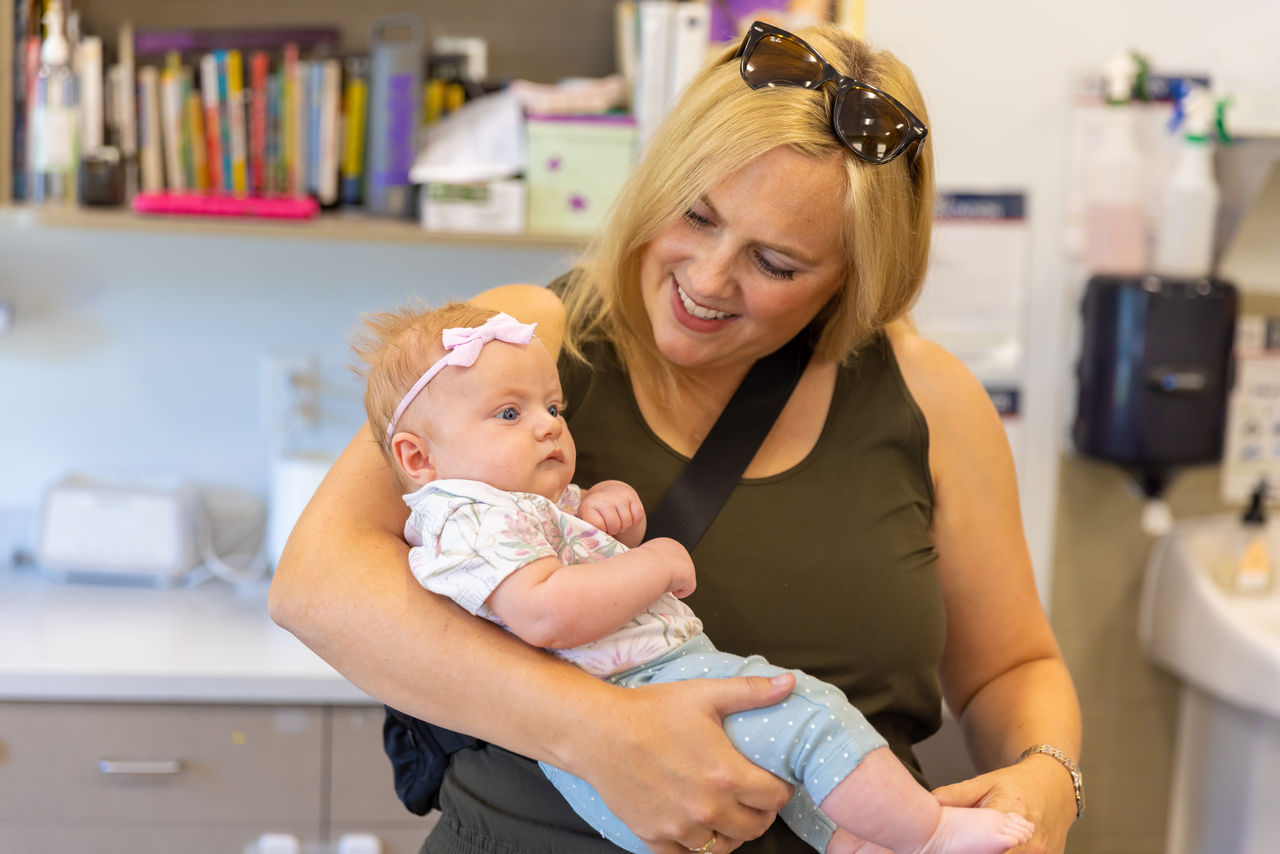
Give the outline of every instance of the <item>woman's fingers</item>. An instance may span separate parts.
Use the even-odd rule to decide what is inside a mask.
[[[655,852],[685,852],[707,844],[713,831],[719,836],[711,850],[723,854],[764,833],[793,793],[788,784],[746,759],[732,745],[723,731],[724,715],[779,702],[790,690],[794,681],[789,675],[774,682],[762,677],[703,679],[647,686],[630,691],[608,754],[600,753],[597,766],[585,774],[617,816]]]

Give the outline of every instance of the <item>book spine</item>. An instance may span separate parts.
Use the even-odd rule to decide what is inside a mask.
[[[346,61],[346,81],[343,99],[343,139],[340,176],[340,201],[345,205],[357,205],[362,201],[368,100],[368,61],[362,58],[351,58]]]
[[[322,60],[322,92],[320,108],[320,167],[317,197],[322,206],[331,206],[338,203],[339,152],[341,143],[339,123],[339,108],[341,81],[341,66],[337,59]]]
[[[164,173],[162,156],[158,69],[151,66],[143,66],[138,71],[139,131],[141,186],[144,192],[161,192],[164,188]]]
[[[322,168],[322,109],[324,90],[324,69],[321,61],[314,60],[306,63],[306,108],[307,148],[308,154],[306,176],[306,190],[308,194],[318,195]]]
[[[226,52],[225,60],[226,64],[228,133],[230,140],[230,155],[232,182],[231,189],[235,195],[245,195],[248,191],[247,158],[247,144],[243,64],[242,56],[239,50],[231,49]]]
[[[75,63],[80,91],[81,131],[81,147],[83,152],[92,152],[102,147],[104,140],[103,44],[101,38],[96,36],[85,36],[75,48]]]
[[[284,178],[283,191],[289,195],[297,195],[299,191],[299,165],[297,160],[299,128],[297,123],[298,113],[296,105],[299,95],[297,88],[298,49],[296,44],[289,44],[284,48],[281,85],[280,123],[282,129],[280,147]]]
[[[190,74],[184,76],[184,95],[185,115],[187,126],[187,137],[190,141],[191,163],[191,187],[198,192],[203,193],[208,191],[210,186],[207,153],[207,136],[204,128],[203,107],[200,94],[194,90]]]
[[[266,164],[269,58],[265,51],[257,50],[252,53],[250,59],[249,149],[249,178],[250,192],[254,195],[264,195],[266,191]]]
[[[209,189],[214,192],[221,192],[223,185],[223,169],[221,117],[219,106],[217,59],[214,54],[206,54],[201,60],[201,89],[204,112],[204,125],[206,144],[206,159],[209,178]]]
[[[161,127],[166,177],[166,185],[169,190],[179,192],[187,190],[182,158],[181,83],[177,73],[170,65],[160,70],[160,93]]]
[[[266,80],[266,193],[271,196],[280,195],[288,191],[288,184],[284,176],[284,157],[280,153],[284,136],[282,122],[280,122],[280,106],[284,100],[284,74],[278,70],[273,70]]]

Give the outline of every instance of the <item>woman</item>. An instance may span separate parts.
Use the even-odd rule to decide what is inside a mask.
[[[905,763],[919,773],[910,746],[938,728],[941,698],[961,718],[980,777],[938,791],[944,803],[998,807],[1020,813],[1037,825],[1027,851],[1061,852],[1078,804],[1074,778],[1057,758],[1079,756],[1080,726],[1077,698],[1037,598],[1020,522],[1013,469],[1002,427],[980,384],[950,355],[914,334],[902,319],[924,281],[934,179],[921,97],[908,69],[830,26],[804,31],[802,40],[757,24],[740,49],[703,69],[649,146],[596,247],[557,291],[527,286],[497,287],[474,301],[538,324],[540,339],[561,357],[582,479],[631,482],[650,509],[699,445],[751,365],[814,323],[820,330],[814,356],[746,473],[693,555],[700,586],[690,601],[722,648],[805,670],[842,687]],[[406,569],[405,506],[372,436],[362,431],[340,458],[296,526],[270,591],[272,616],[368,693],[405,712],[475,735],[491,746],[457,755],[441,794],[443,817],[424,851],[607,851],[542,780],[534,759],[561,767],[592,783],[618,817],[657,852],[735,850],[767,851],[806,850],[774,817],[791,791],[732,750],[720,729],[724,714],[779,701],[790,686],[758,679],[703,681],[622,690],[591,679],[421,591]]]

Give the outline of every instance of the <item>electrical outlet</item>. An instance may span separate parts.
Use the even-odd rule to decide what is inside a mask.
[[[318,359],[313,355],[281,354],[267,354],[262,365],[262,403],[265,425],[275,438],[293,435],[318,426],[320,412],[320,385]]]

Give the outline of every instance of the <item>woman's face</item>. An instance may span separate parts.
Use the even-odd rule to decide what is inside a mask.
[[[659,351],[673,364],[711,380],[718,374],[741,374],[757,359],[777,349],[807,325],[843,283],[845,268],[841,239],[843,215],[843,164],[839,155],[817,160],[780,146],[710,188],[680,220],[656,236],[645,249],[641,263],[641,291]]]

